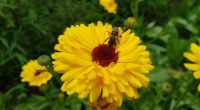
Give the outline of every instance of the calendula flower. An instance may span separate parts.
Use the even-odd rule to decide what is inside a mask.
[[[185,63],[184,66],[188,69],[194,71],[193,75],[195,79],[200,79],[200,57],[199,59],[200,55],[200,46],[199,46],[194,43],[192,43],[190,49],[191,47],[191,52],[186,52],[184,53],[184,57],[185,57],[193,63]],[[200,93],[200,83],[198,86],[198,90]]]
[[[129,27],[131,27],[135,25],[136,23],[136,21],[134,17],[129,17],[125,20],[124,24]]]
[[[23,82],[28,82],[30,86],[36,86],[40,87],[42,84],[46,84],[48,80],[49,81],[52,77],[52,73],[51,75],[47,70],[45,66],[38,65],[40,64],[36,61],[38,60],[30,60],[27,64],[22,67],[22,71],[20,75],[22,83]]]
[[[146,46],[140,44],[142,40],[129,30],[124,33],[120,27],[118,31],[119,33],[118,38],[114,40],[108,36],[110,36],[114,27],[108,24],[103,25],[102,22],[98,22],[97,25],[92,23],[87,26],[83,24],[74,26],[67,28],[63,35],[60,35],[58,39],[59,43],[55,45],[55,50],[58,51],[51,55],[54,60],[53,62],[55,71],[64,73],[61,78],[64,83],[61,88],[62,91],[67,92],[68,96],[76,92],[80,98],[84,98],[89,97],[89,102],[94,106],[98,108],[113,108],[114,105],[118,107],[122,102],[122,96],[124,95],[130,98],[135,99],[139,98],[138,90],[139,88],[147,86],[150,80],[144,75],[153,69],[149,56],[149,52],[146,50]]]
[[[116,4],[115,0],[100,0],[99,3],[100,1],[100,5],[102,5],[105,9],[106,10],[110,13],[112,13],[116,14],[117,6],[117,2]]]

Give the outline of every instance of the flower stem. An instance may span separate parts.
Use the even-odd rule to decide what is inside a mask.
[[[190,81],[190,83],[188,83],[187,87],[183,93],[182,92],[182,96],[181,94],[180,96],[177,100],[173,108],[171,109],[173,110],[177,110],[177,108],[183,98],[184,96],[185,98],[185,96],[191,88],[191,86],[190,85],[194,82],[192,81],[194,80]]]

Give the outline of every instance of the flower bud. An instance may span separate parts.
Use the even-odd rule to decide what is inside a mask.
[[[171,92],[172,88],[171,84],[167,83],[164,83],[163,86],[163,90],[166,92]]]
[[[37,60],[39,64],[45,66],[49,64],[51,60],[49,56],[47,55],[42,55],[38,57]]]
[[[128,17],[124,22],[125,26],[131,27],[135,25],[136,23],[136,21],[134,17]]]

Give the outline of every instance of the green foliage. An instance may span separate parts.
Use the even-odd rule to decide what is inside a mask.
[[[38,88],[28,87],[27,84],[21,84],[19,76],[21,70],[21,66],[26,63],[29,59],[34,59],[43,54],[49,55],[53,52],[53,48],[57,41],[57,37],[62,34],[66,27],[77,24],[84,23],[96,22],[100,20],[104,22],[108,22],[116,26],[122,26],[125,19],[130,16],[134,16],[137,22],[136,26],[132,27],[132,31],[136,33],[144,41],[151,53],[152,61],[156,68],[147,76],[151,79],[151,83],[148,88],[144,88],[140,90],[140,99],[132,101],[124,100],[120,110],[200,110],[200,96],[197,90],[198,81],[192,77],[192,73],[187,71],[183,66],[184,61],[183,52],[187,51],[191,42],[195,42],[200,44],[200,0],[118,0],[118,7],[117,14],[115,15],[107,13],[99,4],[98,0],[47,0],[0,0],[0,110],[91,110],[87,101],[78,99],[76,95],[69,96],[61,94],[60,89],[61,83],[58,75],[54,73],[54,79],[50,81],[46,88]],[[52,72],[52,67],[48,69]],[[170,88],[166,88],[166,83]]]

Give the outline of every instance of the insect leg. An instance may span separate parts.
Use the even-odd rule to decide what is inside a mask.
[[[104,44],[110,37],[110,36],[107,38],[106,39],[103,43]]]
[[[107,37],[103,43],[104,44],[111,36],[108,37],[108,39]],[[111,34],[108,30],[107,32],[110,34]]]

